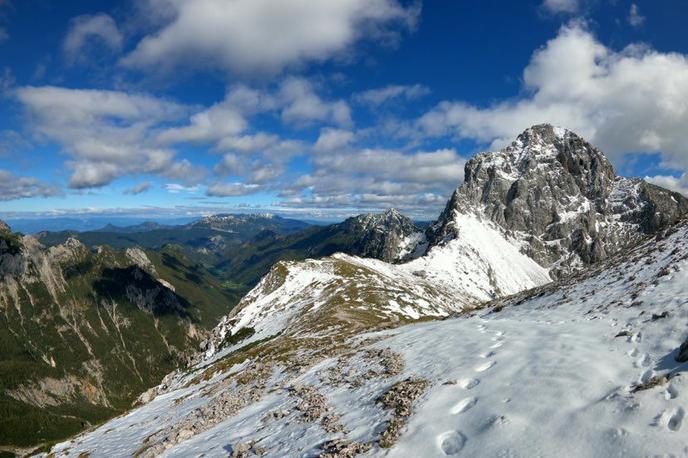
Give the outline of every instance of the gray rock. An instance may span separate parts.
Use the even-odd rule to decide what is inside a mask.
[[[395,209],[389,209],[384,212],[376,214],[372,213],[364,214],[350,218],[335,226],[353,239],[351,246],[346,249],[348,253],[360,256],[380,259],[387,262],[393,262],[402,260],[413,252],[416,246],[424,240],[423,231],[415,225],[411,219],[402,215]]]
[[[688,213],[688,198],[637,179],[618,177],[609,161],[599,150],[571,131],[544,124],[529,128],[510,145],[500,151],[478,154],[466,163],[464,184],[455,191],[438,221],[431,226],[426,233],[430,246],[441,244],[458,236],[454,226],[455,219],[466,213],[474,213],[495,223],[506,232],[524,241],[524,251],[544,267],[552,267],[554,276],[565,275],[577,267],[598,262],[638,242],[645,236],[674,223]]]
[[[684,363],[682,362],[688,362],[688,339],[687,339],[680,345],[678,355],[674,359],[678,362]]]

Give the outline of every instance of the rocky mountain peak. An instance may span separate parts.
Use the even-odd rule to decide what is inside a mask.
[[[439,219],[427,232],[432,246],[457,237],[455,220],[463,214],[473,214],[489,220],[522,240],[524,251],[543,266],[554,268],[554,274],[563,273],[578,265],[596,262],[639,240],[642,236],[674,222],[688,212],[688,200],[680,195],[646,183],[638,179],[630,179],[616,176],[613,167],[603,153],[574,132],[546,124],[531,127],[518,136],[516,140],[500,151],[480,153],[466,163],[464,183],[455,191]]]
[[[415,225],[411,219],[401,214],[395,209],[391,208],[381,213],[370,213],[358,215],[347,219],[339,225],[344,231],[352,236],[355,241],[353,251],[361,256],[378,258],[388,262],[400,261],[412,252],[423,237],[423,232]]]
[[[4,221],[0,220],[0,233],[7,232],[11,232],[11,230],[10,228]]]

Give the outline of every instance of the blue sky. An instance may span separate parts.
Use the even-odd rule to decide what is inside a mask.
[[[0,0],[0,216],[73,215],[191,215],[224,211],[269,211],[305,218],[337,219],[350,214],[394,206],[416,218],[433,219],[462,179],[464,161],[477,151],[501,147],[533,123],[548,122],[575,130],[605,151],[621,174],[646,177],[651,181],[686,193],[688,156],[682,136],[688,121],[688,42],[683,33],[688,3],[681,1],[565,0],[456,2],[383,0],[190,0],[96,1]]]

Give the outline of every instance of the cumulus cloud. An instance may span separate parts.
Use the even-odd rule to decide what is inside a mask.
[[[264,114],[278,114],[284,123],[298,127],[319,124],[351,125],[351,112],[347,103],[341,100],[328,100],[320,96],[314,84],[304,78],[288,77],[275,87],[261,90],[250,88],[242,84],[231,86],[222,101],[201,110],[191,116],[187,125],[168,128],[158,135],[159,142],[169,144],[183,142],[191,142],[201,144],[213,144],[218,151],[229,151],[252,152],[280,146],[284,149],[289,147],[276,135],[263,132],[245,133],[250,127],[250,121],[254,116]]]
[[[61,190],[58,188],[31,177],[19,176],[15,175],[8,171],[0,169],[0,201],[6,201],[36,197],[50,197],[57,196],[62,194]]]
[[[404,7],[395,0],[346,0],[315,2],[308,0],[147,0],[143,19],[153,18],[157,28],[141,40],[133,51],[122,59],[122,65],[134,68],[173,68],[181,65],[216,68],[242,74],[277,73],[286,67],[307,62],[324,61],[348,51],[352,45],[363,38],[394,38],[400,31],[413,29],[420,10],[418,5]]]
[[[206,192],[206,195],[214,197],[232,197],[249,195],[259,191],[261,187],[257,184],[248,184],[237,182],[233,183],[216,184],[209,186]]]
[[[164,188],[169,192],[173,194],[183,193],[196,193],[200,189],[198,185],[190,186],[186,186],[176,183],[169,183],[164,185]]]
[[[225,176],[232,175],[234,176],[243,175],[246,171],[247,166],[245,158],[241,158],[234,154],[229,153],[224,155],[222,159],[214,168],[215,173],[221,176]]]
[[[317,152],[328,152],[337,150],[347,146],[354,138],[354,133],[348,130],[329,128],[325,128],[320,131],[319,136],[314,146],[314,150]]]
[[[239,134],[247,127],[247,122],[239,111],[226,102],[221,102],[205,110],[195,114],[190,119],[190,124],[186,126],[167,129],[159,135],[159,141],[166,143],[190,142],[199,143],[205,143],[219,140],[227,136]]]
[[[684,173],[678,177],[667,175],[646,176],[645,180],[656,185],[678,192],[688,197],[688,174]]]
[[[430,93],[430,89],[422,85],[417,84],[415,85],[391,85],[384,87],[361,92],[354,95],[353,98],[356,102],[368,104],[374,106],[378,106],[391,100],[403,99],[408,101],[417,99]]]
[[[452,149],[443,149],[427,152],[420,151],[411,153],[386,149],[364,149],[366,148],[319,155],[312,157],[313,172],[300,177],[290,186],[283,189],[280,195],[285,198],[283,205],[290,206],[304,205],[322,207],[351,207],[360,206],[377,209],[393,206],[404,209],[419,211],[432,217],[440,202],[445,201],[450,193],[463,179],[465,160]]]
[[[125,194],[134,195],[138,195],[143,193],[146,192],[151,189],[152,185],[149,181],[145,181],[125,190],[124,192]]]
[[[287,123],[294,124],[309,124],[315,122],[331,123],[342,126],[351,125],[351,111],[347,103],[341,100],[333,101],[326,101],[316,94],[312,84],[307,79],[291,77],[286,79],[281,85],[278,95],[282,109],[282,120]]]
[[[580,4],[580,0],[544,0],[542,6],[545,10],[551,13],[575,13],[579,10]]]
[[[123,37],[112,17],[103,13],[92,15],[84,15],[76,17],[71,20],[68,32],[63,43],[63,51],[68,62],[77,62],[85,49],[92,46],[96,43],[103,46],[107,49],[114,52],[120,51],[123,45]]]
[[[144,95],[136,95],[113,91],[97,90],[79,90],[46,86],[18,88],[16,95],[26,108],[30,126],[37,135],[58,143],[71,158],[67,164],[73,171],[70,181],[70,187],[79,189],[103,186],[126,174],[150,173],[177,178],[197,177],[199,172],[186,161],[176,161],[174,151],[157,146],[150,138],[150,129],[157,124],[177,119],[186,113],[186,109],[178,104]]]
[[[661,153],[664,160],[688,169],[688,151],[685,147],[685,127],[688,123],[688,60],[685,55],[674,53],[662,53],[641,45],[631,45],[620,51],[615,51],[602,45],[584,26],[577,23],[562,27],[556,38],[534,53],[523,74],[525,96],[484,107],[480,107],[459,101],[445,101],[421,117],[416,125],[427,135],[448,135],[460,138],[470,138],[499,147],[510,141],[519,133],[533,124],[547,122],[567,127],[579,133],[597,145],[615,160],[622,160],[624,154],[634,152]]]
[[[630,8],[628,19],[630,25],[634,27],[638,27],[642,25],[645,21],[645,17],[640,14],[639,8],[637,4],[633,3]]]

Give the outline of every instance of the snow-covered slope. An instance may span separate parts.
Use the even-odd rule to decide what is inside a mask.
[[[394,265],[382,261],[339,254],[320,260],[279,263],[240,303],[229,316],[225,317],[206,344],[205,358],[214,355],[227,337],[250,328],[254,333],[249,341],[255,341],[281,333],[312,333],[333,334],[341,332],[340,325],[321,329],[316,326],[329,321],[333,315],[341,318],[346,313],[354,313],[342,326],[352,329],[367,328],[400,321],[443,316],[466,309],[486,301],[542,285],[551,281],[547,270],[519,250],[519,242],[509,238],[494,224],[466,214],[455,222],[460,236],[443,245],[434,247],[424,256],[406,264]]]
[[[688,388],[682,372],[687,367],[673,360],[686,333],[688,294],[688,224],[682,222],[673,233],[657,237],[624,256],[613,258],[594,272],[489,304],[486,308],[442,321],[422,323],[345,339],[339,349],[309,360],[294,370],[269,361],[235,358],[251,349],[234,354],[235,361],[201,382],[189,383],[204,368],[171,382],[172,390],[131,413],[55,449],[58,455],[67,449],[70,456],[89,451],[94,456],[127,456],[138,452],[162,453],[166,456],[221,456],[238,451],[261,452],[266,456],[315,456],[329,452],[356,450],[374,456],[559,456],[564,449],[568,456],[680,456],[685,454],[684,421]],[[241,406],[242,390],[251,392],[250,401]],[[213,418],[211,406],[224,415]]]

